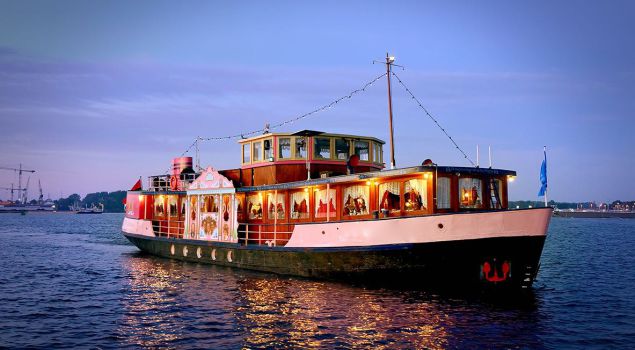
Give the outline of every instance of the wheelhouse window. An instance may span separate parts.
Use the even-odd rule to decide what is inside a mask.
[[[305,138],[301,137],[297,137],[296,139],[295,137],[295,158],[298,158],[305,159],[307,155],[306,142]]]
[[[273,160],[273,144],[272,139],[267,139],[263,141],[263,143],[264,155],[263,160],[267,161],[268,160]]]
[[[262,194],[256,194],[254,195],[247,196],[247,204],[248,218],[253,220],[254,219],[262,219]]]
[[[401,209],[400,183],[396,181],[394,182],[388,182],[379,184],[379,206],[380,210],[397,211]]]
[[[314,159],[331,159],[331,138],[319,138],[315,137],[314,140],[314,156],[313,154]]]
[[[335,154],[337,159],[342,160],[348,160],[350,150],[349,141],[341,138],[337,138],[339,139],[335,139]]]
[[[427,206],[427,189],[426,182],[421,179],[412,179],[404,182],[404,211],[412,211],[425,210]]]
[[[451,181],[449,177],[437,177],[437,203],[436,205],[437,209],[451,209]]]
[[[309,195],[308,191],[300,191],[291,193],[290,203],[290,207],[291,219],[309,219]]]
[[[164,197],[160,195],[154,197],[154,216],[156,216],[161,217],[165,215],[164,198]]]
[[[359,156],[360,160],[365,161],[369,161],[370,145],[371,144],[367,141],[355,141],[354,144],[354,150],[355,154]]]
[[[257,142],[253,142],[253,161],[256,162],[261,161],[262,147],[262,143],[259,141],[255,141]]]
[[[285,137],[287,138],[279,138],[278,141],[278,158],[281,159],[289,159],[292,157],[291,152],[291,138]]]
[[[327,212],[329,213],[329,217],[336,217],[336,189],[330,189],[327,194],[327,189],[323,189],[315,191],[315,218],[323,218],[327,217]]]
[[[382,148],[381,144],[374,142],[373,145],[373,161],[376,163],[381,163],[381,158]]]
[[[243,163],[250,163],[251,161],[251,143],[247,143],[242,145],[243,151]]]
[[[368,208],[369,198],[369,186],[365,185],[356,185],[356,186],[345,187],[343,194],[343,215],[348,216],[367,215],[369,212]]]
[[[268,218],[271,219],[277,218],[278,219],[284,219],[285,215],[285,198],[284,194],[280,193],[277,194],[273,193],[268,193],[267,197],[268,207],[269,208],[268,213]]]
[[[171,195],[169,196],[168,197],[168,201],[169,215],[170,217],[174,217],[178,216],[178,210],[177,201],[177,197],[172,195]]]
[[[482,180],[475,178],[459,178],[459,202],[461,208],[482,208]]]
[[[502,180],[498,179],[491,179],[489,183],[491,188],[489,189],[491,192],[490,208],[493,209],[501,209],[502,207],[501,197],[502,191]]]

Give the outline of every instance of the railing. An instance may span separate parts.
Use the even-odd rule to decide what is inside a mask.
[[[239,224],[238,233],[238,242],[241,244],[246,246],[251,245],[265,245],[270,247],[277,246],[284,246],[289,240],[293,232],[294,224]]]
[[[153,230],[156,236],[162,237],[173,238],[183,238],[185,225],[185,221],[181,220],[153,220],[152,223]]]
[[[191,173],[184,173],[186,174],[175,175],[174,179],[172,175],[162,175],[152,176],[148,177],[149,191],[153,191],[157,192],[164,191],[182,191],[186,190],[189,185],[197,178],[199,174]],[[176,180],[175,184],[172,180]]]
[[[284,246],[289,240],[293,232],[294,224],[239,224],[238,231],[238,243],[247,246],[259,245],[272,247],[277,246]],[[184,238],[185,225],[185,221],[181,220],[153,220],[151,225],[156,236],[160,237],[175,238]]]

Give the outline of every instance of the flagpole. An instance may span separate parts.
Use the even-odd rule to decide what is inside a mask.
[[[545,193],[544,197],[545,203],[545,207],[548,207],[548,184],[547,187],[545,189]],[[544,151],[545,163],[546,161],[546,147],[545,145],[543,149]]]

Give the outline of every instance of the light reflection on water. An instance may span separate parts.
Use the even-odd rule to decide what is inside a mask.
[[[124,261],[124,268],[128,275],[123,301],[124,315],[117,331],[123,345],[133,345],[151,348],[168,344],[180,347],[217,346],[259,348],[327,348],[340,347],[388,349],[398,347],[442,349],[460,346],[465,342],[461,337],[477,335],[465,344],[479,344],[482,328],[469,326],[472,321],[491,323],[488,332],[495,332],[505,327],[500,323],[510,311],[513,315],[517,310],[503,310],[491,315],[479,315],[489,307],[476,302],[474,306],[462,299],[455,301],[420,291],[407,290],[373,289],[339,283],[290,278],[213,266],[179,262],[138,253],[129,255]],[[523,335],[524,344],[541,345],[535,337]],[[483,344],[497,344],[484,333]]]

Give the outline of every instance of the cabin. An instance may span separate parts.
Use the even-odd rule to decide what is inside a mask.
[[[514,171],[488,168],[440,166],[427,159],[422,165],[384,171],[383,150],[384,141],[371,137],[325,133],[311,130],[305,130],[295,133],[268,133],[239,141],[241,166],[236,169],[215,171],[212,167],[194,173],[191,156],[174,159],[171,174],[149,177],[149,190],[127,193],[126,217],[152,221],[152,229],[155,235],[168,237],[209,240],[246,245],[285,246],[295,226],[314,223],[373,220],[391,220],[405,217],[476,211],[507,210],[508,182],[517,175]]]

